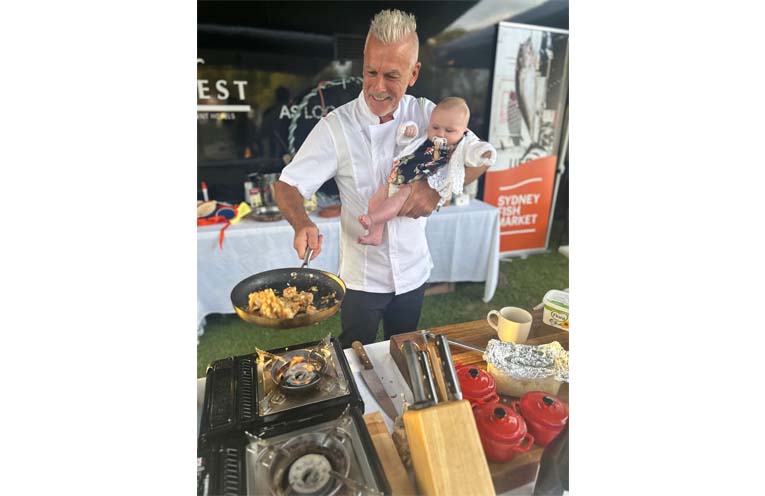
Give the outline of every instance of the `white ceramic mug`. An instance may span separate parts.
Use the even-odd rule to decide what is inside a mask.
[[[532,315],[526,310],[516,307],[504,307],[499,310],[491,310],[487,315],[487,321],[491,327],[497,331],[500,340],[504,342],[525,343],[528,337],[532,322]]]

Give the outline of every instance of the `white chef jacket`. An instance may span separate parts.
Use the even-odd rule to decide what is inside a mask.
[[[426,218],[396,217],[386,223],[380,245],[361,245],[356,240],[366,232],[358,221],[358,216],[367,213],[368,201],[377,189],[387,181],[397,149],[396,132],[401,123],[414,120],[420,128],[427,128],[430,115],[435,105],[428,100],[404,95],[393,115],[394,119],[384,124],[369,110],[362,93],[356,99],[335,109],[315,125],[292,160],[282,171],[280,180],[297,188],[304,198],[310,198],[324,182],[334,176],[341,198],[340,275],[348,288],[368,292],[401,294],[416,289],[428,280],[433,263],[428,248],[425,232]]]

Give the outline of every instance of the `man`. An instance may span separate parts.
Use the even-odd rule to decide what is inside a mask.
[[[421,66],[418,57],[419,44],[414,16],[397,10],[385,10],[378,13],[371,22],[364,50],[363,89],[358,98],[336,109],[314,127],[290,164],[283,170],[275,189],[278,206],[295,231],[294,247],[301,260],[308,246],[314,250],[312,260],[321,252],[322,235],[304,211],[303,198],[309,198],[327,179],[335,177],[341,200],[340,277],[346,282],[347,290],[341,310],[342,332],[339,339],[343,347],[349,347],[355,339],[367,344],[374,342],[381,317],[386,340],[395,333],[417,330],[425,287],[432,265],[425,234],[425,219],[436,207],[440,199],[439,193],[422,180],[415,184],[399,215],[386,224],[381,244],[377,246],[360,245],[356,240],[365,233],[356,218],[366,212],[368,199],[387,179],[395,151],[395,136],[398,125],[413,120],[422,129],[426,129],[434,103],[405,95],[407,88],[415,85]],[[486,166],[466,169],[465,184],[485,173]]]

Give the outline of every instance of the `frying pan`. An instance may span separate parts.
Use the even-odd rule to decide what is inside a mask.
[[[300,268],[283,268],[262,272],[248,277],[238,283],[233,289],[230,296],[237,315],[245,321],[264,327],[284,329],[308,326],[326,319],[334,314],[339,309],[345,294],[346,288],[345,283],[336,275],[320,270],[307,268],[313,250],[309,248],[306,252],[304,262]],[[247,312],[250,293],[270,288],[278,295],[282,294],[283,290],[290,286],[295,287],[298,291],[308,291],[314,294],[313,304],[317,309],[316,313],[309,314],[300,312],[292,318],[268,318],[255,313]]]

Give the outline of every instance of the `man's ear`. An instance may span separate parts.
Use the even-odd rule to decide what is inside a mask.
[[[418,61],[414,66],[412,70],[412,76],[409,82],[408,86],[411,87],[413,86],[418,78],[420,69],[421,67],[421,62]]]

